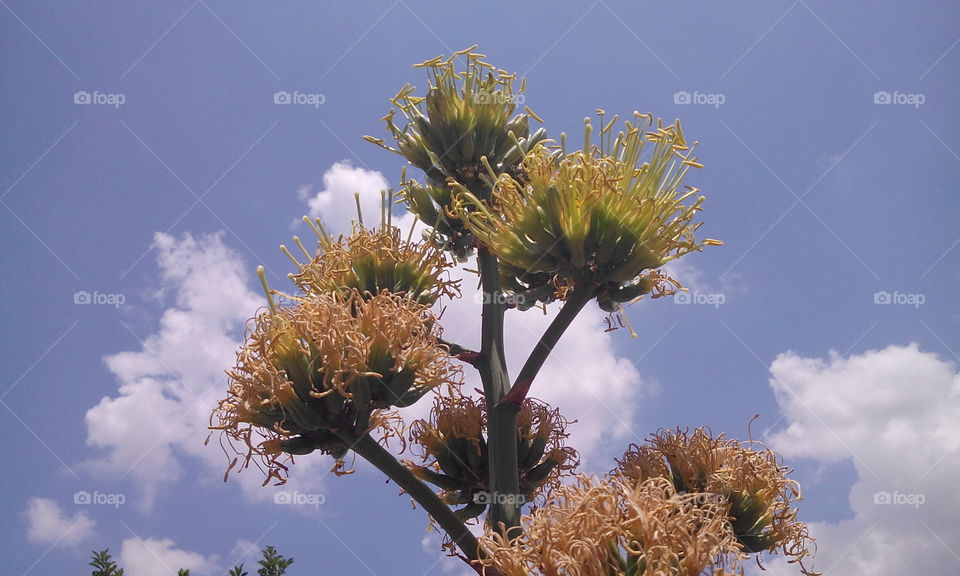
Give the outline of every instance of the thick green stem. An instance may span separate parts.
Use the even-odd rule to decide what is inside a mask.
[[[502,399],[502,403],[515,405],[519,407],[527,396],[534,380],[548,357],[563,334],[575,318],[584,307],[594,296],[594,291],[587,288],[579,287],[573,290],[557,315],[543,334],[518,375],[516,381],[508,394]]]
[[[434,520],[439,524],[461,551],[466,558],[472,562],[480,559],[480,551],[477,539],[447,505],[443,503],[430,487],[413,475],[406,467],[368,435],[358,436],[349,432],[337,432],[338,436],[359,455],[372,464],[392,480],[427,511]]]
[[[506,366],[503,341],[503,318],[506,307],[506,302],[500,290],[499,268],[497,259],[485,248],[478,248],[478,267],[480,272],[483,297],[480,356],[476,365],[480,374],[486,397],[488,419],[489,487],[491,499],[488,519],[491,526],[498,529],[501,525],[512,535],[519,534],[520,517],[519,478],[517,455],[517,410],[497,408],[511,387]]]

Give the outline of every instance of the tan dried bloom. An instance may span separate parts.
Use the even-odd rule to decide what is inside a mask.
[[[420,448],[424,466],[407,463],[416,476],[441,488],[443,499],[449,504],[465,506],[456,512],[463,518],[473,518],[481,514],[489,503],[489,467],[486,434],[487,418],[485,400],[478,398],[465,397],[455,393],[438,397],[428,420],[418,420],[411,425],[410,441]],[[554,409],[539,401],[527,398],[518,417],[518,430],[517,447],[521,494],[506,496],[520,499],[520,504],[532,502],[545,487],[558,485],[561,472],[573,469],[579,462],[578,453],[572,448],[564,446],[566,420]]]
[[[451,390],[451,394],[437,396],[428,420],[416,420],[410,427],[410,442],[418,448],[426,467],[407,463],[412,472],[420,478],[432,483],[443,490],[443,498],[449,505],[466,505],[457,512],[463,519],[476,518],[486,507],[485,503],[476,501],[477,495],[484,492],[488,485],[488,454],[485,436],[486,418],[484,400],[463,396]]]
[[[237,364],[229,373],[229,393],[213,413],[211,429],[221,429],[228,439],[240,441],[245,449],[243,468],[256,456],[267,470],[267,480],[284,481],[286,454],[304,454],[318,448],[341,459],[346,450],[334,432],[340,428],[361,434],[378,427],[389,429],[394,418],[385,409],[410,405],[438,385],[459,382],[460,369],[451,364],[445,348],[439,344],[439,326],[427,307],[405,298],[384,293],[365,300],[355,292],[345,298],[335,294],[322,294],[303,299],[295,306],[263,311],[256,317],[246,341],[237,354]]]
[[[599,479],[579,476],[574,484],[560,486],[551,492],[545,504],[523,519],[523,535],[509,542],[502,534],[491,530],[480,541],[488,556],[485,565],[497,567],[504,576],[525,576],[532,574],[547,576],[667,576],[698,576],[708,569],[722,569],[726,566],[739,567],[736,545],[721,507],[705,506],[692,495],[678,495],[668,479],[654,478],[637,484],[620,477]]]
[[[518,456],[520,476],[520,488],[527,501],[531,501],[543,491],[559,485],[561,474],[574,469],[579,465],[579,455],[575,449],[564,445],[569,434],[565,431],[568,421],[561,415],[559,410],[535,399],[525,399],[518,417]]]
[[[619,462],[613,474],[639,483],[651,478],[670,478],[680,492],[711,494],[725,502],[731,527],[742,549],[749,553],[781,550],[791,563],[799,563],[803,574],[815,574],[802,565],[813,543],[803,522],[796,521],[797,511],[794,505],[801,497],[799,483],[786,477],[791,470],[780,463],[778,455],[758,442],[743,443],[720,435],[714,439],[704,428],[699,428],[692,434],[682,431],[661,431],[653,435],[645,445],[631,445]]]
[[[307,263],[301,263],[283,248],[300,269],[291,278],[302,291],[309,294],[358,292],[365,295],[376,295],[385,290],[393,294],[404,295],[422,304],[431,305],[441,296],[454,297],[459,296],[459,281],[449,280],[448,270],[453,265],[441,249],[429,243],[416,243],[402,239],[400,230],[386,223],[374,229],[365,229],[361,223],[356,224],[351,235],[334,238],[326,234],[314,221],[312,225],[318,236],[317,254]]]

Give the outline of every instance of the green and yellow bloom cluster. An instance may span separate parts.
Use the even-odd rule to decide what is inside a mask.
[[[524,99],[524,84],[514,90],[515,76],[492,66],[483,60],[486,56],[474,52],[475,46],[455,53],[448,58],[438,57],[417,65],[430,71],[430,83],[426,96],[416,96],[414,87],[407,85],[390,101],[396,106],[384,119],[397,147],[386,146],[383,139],[370,137],[366,139],[402,156],[426,174],[426,185],[411,180],[404,183],[404,196],[409,209],[437,232],[434,239],[461,258],[472,250],[472,239],[459,220],[449,214],[453,199],[447,182],[451,179],[484,198],[489,187],[485,182],[488,172],[519,175],[518,171],[526,153],[546,137],[543,129],[530,133],[529,118],[539,119],[527,107],[523,113],[516,113]],[[466,69],[458,71],[456,65],[458,56],[466,59]],[[406,123],[399,127],[394,119],[398,110]]]
[[[259,272],[271,306],[258,314],[230,372],[229,391],[212,416],[211,427],[243,445],[244,469],[256,457],[270,479],[283,483],[291,457],[319,450],[337,458],[336,471],[340,474],[348,447],[340,436],[355,437],[379,428],[383,439],[400,434],[399,417],[389,409],[409,406],[440,385],[459,386],[461,370],[452,364],[436,318],[429,308],[441,295],[457,296],[457,284],[444,278],[450,263],[441,249],[401,240],[399,231],[385,222],[379,228],[367,229],[359,222],[350,236],[329,237],[318,220],[309,221],[318,235],[317,254],[311,254],[294,238],[309,260],[302,264],[283,248],[300,269],[289,276],[304,293],[287,306],[277,306],[260,268]],[[233,458],[230,469],[239,462]]]
[[[231,372],[228,394],[215,412],[217,422],[212,428],[223,430],[229,438],[241,441],[246,448],[245,468],[253,456],[261,457],[270,479],[284,480],[283,455],[303,455],[317,449],[342,459],[348,447],[338,440],[339,429],[363,434],[378,426],[390,433],[388,408],[408,406],[437,386],[458,381],[459,369],[451,365],[445,349],[438,343],[439,329],[434,318],[424,306],[409,299],[385,292],[365,299],[355,292],[346,298],[336,294],[321,294],[302,299],[297,305],[262,311],[254,320],[253,329],[237,355],[237,364]]]
[[[312,223],[318,236],[318,252],[305,263],[301,263],[287,252],[299,269],[291,278],[300,290],[308,294],[334,293],[347,294],[354,291],[367,295],[377,295],[384,291],[397,295],[403,295],[423,305],[430,306],[442,296],[453,298],[459,295],[458,281],[451,281],[445,278],[448,269],[452,264],[442,250],[433,245],[402,240],[400,229],[386,225],[373,229],[367,229],[357,223],[351,236],[334,238],[324,232],[318,220]]]
[[[586,118],[584,149],[567,154],[540,144],[527,155],[522,165],[524,177],[519,180],[508,173],[497,176],[490,203],[476,196],[466,187],[453,183],[458,215],[470,231],[500,259],[503,284],[518,294],[518,301],[565,299],[572,288],[594,294],[602,308],[612,312],[619,304],[650,293],[656,296],[671,293],[670,284],[677,285],[657,270],[667,262],[708,245],[721,244],[714,240],[697,241],[694,234],[702,223],[693,221],[704,200],[697,190],[682,185],[688,169],[701,167],[684,137],[679,122],[665,126],[651,117],[637,113],[613,139],[616,117],[604,126],[601,112],[600,144],[592,145],[592,123]]]

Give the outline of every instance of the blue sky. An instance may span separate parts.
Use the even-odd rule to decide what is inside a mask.
[[[0,546],[10,574],[72,573],[86,565],[89,549],[110,547],[138,576],[174,572],[178,562],[203,575],[221,573],[249,543],[272,546],[297,559],[290,574],[327,571],[342,573],[444,573],[453,570],[423,538],[424,518],[368,467],[347,478],[324,477],[330,463],[319,457],[298,461],[290,489],[324,496],[317,508],[277,505],[253,470],[222,484],[223,454],[202,444],[210,401],[221,395],[243,323],[262,303],[253,269],[262,263],[278,288],[291,265],[276,247],[304,229],[292,226],[318,196],[319,216],[335,226],[352,212],[352,192],[372,193],[399,180],[401,159],[361,140],[364,134],[382,136],[387,101],[404,83],[426,86],[414,63],[478,43],[490,62],[527,78],[526,100],[553,134],[581,135],[582,119],[598,108],[623,116],[637,110],[680,120],[706,167],[687,179],[707,195],[702,232],[727,244],[683,259],[674,272],[691,288],[689,305],[667,299],[637,304],[627,311],[639,337],[604,331],[603,314],[592,306],[574,326],[535,392],[580,419],[578,439],[590,470],[603,472],[626,446],[661,427],[709,425],[714,432],[743,438],[754,413],[753,433],[784,454],[806,491],[800,514],[821,538],[818,567],[830,574],[952,573],[960,567],[960,530],[947,512],[960,507],[954,479],[960,471],[958,344],[960,117],[957,113],[960,12],[948,2],[870,4],[817,2],[575,3],[491,3],[451,6],[441,2],[285,3],[263,6],[214,1],[54,3],[2,0],[0,113],[3,354],[0,364],[0,427],[6,439]],[[514,372],[544,319],[517,313],[511,324]],[[472,307],[451,306],[447,332],[470,341]],[[278,91],[311,95],[316,105],[273,103]],[[81,490],[116,505],[74,503]],[[772,573],[796,573],[774,561]]]

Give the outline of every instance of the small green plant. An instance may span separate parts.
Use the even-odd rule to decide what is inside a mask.
[[[257,572],[258,576],[284,576],[288,567],[294,562],[294,558],[287,558],[277,552],[273,546],[267,546],[262,551],[263,558],[258,562],[261,567]],[[91,576],[124,576],[124,570],[113,561],[108,548],[99,552],[93,551],[90,564],[94,569]],[[243,563],[228,570],[228,576],[248,576],[248,572],[244,570]],[[179,569],[176,576],[190,576],[190,569]]]
[[[286,573],[286,569],[295,561],[291,558],[288,559],[277,553],[273,546],[267,546],[263,551],[263,559],[257,563],[262,567],[257,571],[258,576],[282,576]]]
[[[93,551],[90,564],[94,569],[91,576],[123,576],[124,572],[123,569],[118,568],[116,563],[112,559],[108,548],[99,552]]]

